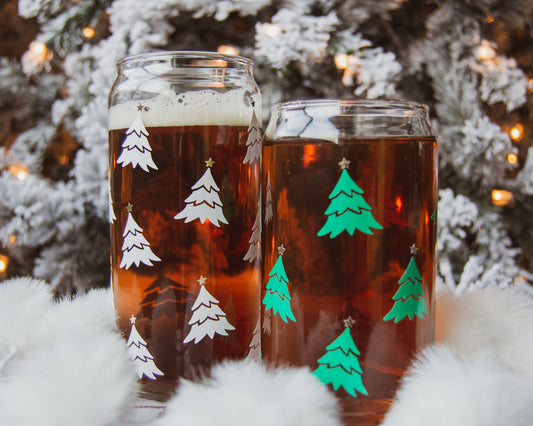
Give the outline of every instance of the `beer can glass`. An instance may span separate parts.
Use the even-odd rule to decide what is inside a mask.
[[[333,390],[341,404],[346,425],[378,425],[391,403],[400,380],[416,351],[434,340],[434,291],[437,205],[437,145],[430,129],[427,106],[405,102],[384,100],[323,100],[283,102],[273,107],[270,121],[266,129],[263,150],[263,180],[262,343],[262,354],[267,363],[278,365],[308,366],[314,375]]]
[[[110,219],[111,225],[111,275],[118,326],[127,341],[127,347],[141,383],[141,396],[154,400],[165,401],[173,393],[181,378],[193,380],[208,374],[211,365],[224,359],[258,359],[260,355],[260,177],[262,141],[260,92],[254,80],[252,61],[243,57],[206,52],[156,52],[123,58],[117,63],[118,73],[109,98]]]

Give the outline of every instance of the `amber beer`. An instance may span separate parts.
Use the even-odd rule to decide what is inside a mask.
[[[288,115],[274,111],[274,119],[286,126],[278,138],[276,128],[268,127],[263,149],[263,205],[265,220],[263,229],[262,352],[266,362],[276,365],[308,366],[320,380],[334,390],[342,405],[344,421],[349,425],[379,425],[393,398],[399,382],[416,351],[434,340],[434,290],[437,186],[436,181],[436,143],[432,136],[407,136],[371,137],[351,136],[349,131],[336,132],[328,128],[335,119],[319,122],[310,136],[290,135],[298,129],[298,122],[309,123],[314,109],[307,107],[304,119],[296,120],[293,128],[290,121],[296,114],[297,105]]]
[[[175,391],[180,379],[196,380],[205,376],[213,364],[226,359],[258,359],[260,355],[260,237],[258,226],[260,191],[260,158],[261,134],[258,122],[257,94],[240,90],[227,93],[209,89],[179,93],[166,92],[147,100],[127,101],[111,107],[109,111],[111,255],[113,292],[119,327],[127,342],[128,350],[142,385],[142,397],[164,401]]]
[[[226,358],[241,359],[249,353],[255,327],[258,320],[258,284],[259,277],[258,258],[251,262],[243,260],[247,252],[255,218],[258,197],[257,170],[250,174],[250,166],[242,163],[246,153],[247,126],[210,126],[193,126],[146,127],[151,138],[152,158],[159,168],[148,175],[141,170],[124,167],[117,163],[126,129],[115,129],[110,131],[111,154],[114,166],[111,171],[113,203],[116,219],[112,226],[111,245],[113,287],[119,327],[127,337],[132,327],[130,320],[132,315],[136,318],[135,327],[145,341],[158,369],[165,374],[153,379],[141,377],[149,393],[154,386],[160,393],[171,393],[179,377],[194,379],[206,373],[211,364]],[[212,173],[215,182],[219,182],[220,194],[228,224],[220,227],[194,220],[188,223],[174,218],[183,208],[192,187],[205,170],[205,161],[211,158],[213,162]],[[217,300],[229,323],[234,327],[225,338],[204,338],[196,344],[183,342],[191,328],[189,324],[200,286],[198,281],[201,276],[206,277],[205,287]],[[152,262],[151,266],[140,263],[139,267],[121,268],[120,264],[123,257],[123,236],[128,214],[128,203],[152,252],[162,260]]]

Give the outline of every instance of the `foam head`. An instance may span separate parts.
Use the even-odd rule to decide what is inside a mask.
[[[176,94],[172,91],[161,93],[151,99],[145,100],[129,101],[110,107],[109,112],[109,130],[128,128],[132,123],[139,109],[139,105],[142,105],[142,119],[145,127],[159,127],[197,125],[215,125],[248,126],[251,120],[253,110],[255,109],[257,118],[261,118],[261,105],[257,96],[244,89],[230,91],[223,93],[213,90],[205,90],[193,91]]]

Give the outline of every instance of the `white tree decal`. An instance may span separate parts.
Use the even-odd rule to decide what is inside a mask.
[[[149,134],[144,125],[141,115],[141,111],[145,108],[143,105],[139,104],[137,108],[137,112],[134,120],[131,126],[126,132],[126,137],[122,144],[122,152],[116,162],[120,164],[124,167],[130,163],[134,169],[138,165],[147,172],[149,172],[148,166],[156,170],[158,169],[153,160],[151,155],[152,149],[147,138]]]
[[[113,202],[111,194],[111,189],[109,185],[108,199],[109,201],[109,223],[114,223],[116,219],[116,217],[113,206]]]
[[[149,266],[153,266],[152,261],[160,261],[161,259],[153,253],[148,242],[142,233],[143,230],[133,218],[132,213],[133,205],[129,202],[127,207],[128,215],[125,227],[123,233],[123,239],[124,237],[122,248],[123,256],[120,265],[120,268],[128,269],[134,262],[137,268],[141,262]]]
[[[191,309],[193,314],[188,324],[192,326],[183,343],[187,343],[193,340],[195,345],[207,335],[212,340],[215,333],[224,336],[228,335],[227,331],[236,329],[228,321],[225,314],[219,306],[219,301],[210,294],[205,288],[205,284],[206,278],[202,276],[197,280],[200,285],[200,291]]]
[[[248,136],[246,144],[248,146],[246,155],[243,161],[243,164],[249,163],[251,164],[260,160],[262,151],[262,138],[260,126],[257,118],[254,109],[252,113],[252,116],[250,124],[248,128]]]
[[[144,376],[152,380],[156,380],[156,376],[164,376],[164,373],[156,366],[152,354],[148,351],[146,342],[140,335],[135,327],[136,317],[132,315],[130,319],[131,325],[132,323],[130,334],[127,343],[127,348],[130,359],[133,361],[139,380]]]
[[[260,334],[261,336],[260,329],[260,317],[259,317],[255,327],[252,334],[252,338],[249,347],[250,349],[244,361],[259,361],[261,357],[261,345]]]
[[[270,177],[270,175],[268,172],[267,177],[266,199],[265,202],[265,224],[270,222],[272,220],[273,216],[273,212],[272,203],[273,205],[272,196],[272,189]]]
[[[198,219],[202,224],[208,221],[219,228],[220,223],[228,224],[226,219],[222,210],[222,203],[218,194],[220,190],[214,180],[211,172],[211,168],[215,162],[210,158],[205,162],[206,166],[206,170],[202,176],[191,188],[193,191],[185,201],[186,205],[183,210],[173,217],[176,219],[185,219],[185,223]]]
[[[243,260],[251,262],[256,261],[254,260],[260,259],[260,254],[261,254],[260,250],[261,230],[261,222],[260,218],[261,214],[260,207],[259,203],[258,209],[254,223],[252,227],[252,234],[249,240],[249,248],[243,259]]]

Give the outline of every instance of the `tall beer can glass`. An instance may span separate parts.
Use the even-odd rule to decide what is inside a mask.
[[[434,340],[434,293],[437,199],[437,144],[430,130],[427,107],[404,102],[374,100],[310,100],[282,103],[273,107],[270,122],[265,132],[263,156],[263,223],[262,352],[265,361],[275,365],[309,366],[314,375],[333,390],[341,403],[346,425],[378,425],[388,409],[402,376],[416,351]]]
[[[112,284],[119,327],[127,342],[128,350],[142,385],[142,397],[164,401],[172,394],[181,378],[193,380],[208,373],[211,365],[224,359],[257,359],[260,355],[260,178],[262,137],[260,92],[253,78],[252,61],[242,57],[205,52],[158,52],[123,58],[117,63],[118,74],[110,93],[109,105],[110,203]]]

